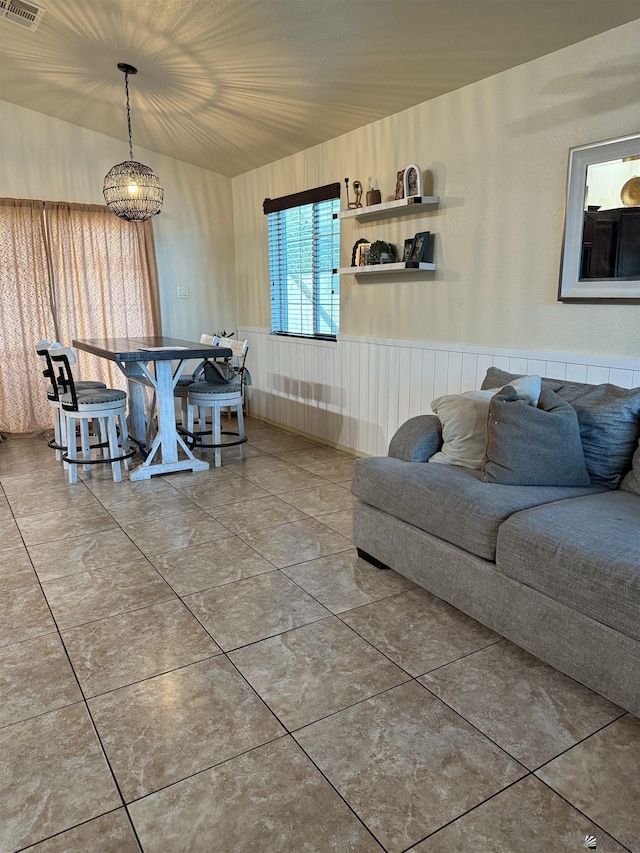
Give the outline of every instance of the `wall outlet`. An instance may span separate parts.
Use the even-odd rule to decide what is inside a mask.
[[[177,298],[188,299],[189,297],[189,288],[186,286],[177,286]]]

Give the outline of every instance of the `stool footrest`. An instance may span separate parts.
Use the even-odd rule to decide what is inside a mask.
[[[69,458],[68,453],[65,452],[62,457],[62,461],[75,465],[83,465],[106,464],[125,460],[134,456],[137,451],[137,448],[134,449],[125,454],[115,457],[107,458],[93,459],[82,457]],[[95,447],[106,446],[104,445],[92,445]]]
[[[236,441],[222,442],[218,444],[204,444],[202,438],[213,434],[213,430],[203,431],[197,431],[191,432],[181,426],[177,426],[177,431],[188,439],[186,443],[191,451],[196,445],[200,445],[204,449],[226,448],[239,445],[247,442],[248,436],[241,437]],[[232,435],[239,436],[239,432],[221,430],[221,435]]]
[[[63,445],[55,443],[55,439],[51,439],[47,444],[47,446],[55,450],[67,450],[67,445]],[[96,443],[89,446],[92,448],[102,448],[108,446],[108,441],[106,442]],[[82,446],[77,446],[77,450],[78,452],[82,450]]]

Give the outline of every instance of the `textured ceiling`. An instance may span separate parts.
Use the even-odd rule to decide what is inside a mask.
[[[134,147],[139,145],[227,175],[232,176],[299,151],[416,104],[637,18],[640,12],[639,0],[181,0],[39,0],[47,11],[36,33],[0,19],[0,98],[126,141],[123,77],[115,65],[122,61],[138,66],[139,74],[130,81]]]

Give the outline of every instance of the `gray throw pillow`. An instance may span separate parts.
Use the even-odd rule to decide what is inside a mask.
[[[620,485],[620,489],[627,491],[640,496],[640,441],[632,459],[632,469],[625,477]]]
[[[487,419],[490,402],[495,393],[500,390],[501,386],[488,390],[467,392],[457,395],[444,395],[431,402],[431,408],[441,422],[443,443],[440,451],[433,454],[428,461],[432,463],[455,465],[478,470],[481,468],[486,445],[486,433]],[[541,376],[533,375],[514,380],[512,386],[523,400],[533,406],[537,404],[541,389]]]
[[[577,414],[586,465],[592,482],[610,489],[616,489],[631,466],[632,457],[640,435],[640,388],[626,389],[610,384],[594,385],[543,378],[542,388],[554,391],[564,400],[572,405]],[[500,387],[519,377],[494,367],[488,369],[482,388]]]
[[[490,404],[487,431],[487,446],[482,471],[483,482],[511,485],[551,486],[587,486],[590,482],[585,462],[577,416],[573,408],[552,391],[543,388],[536,408],[519,400],[516,392],[510,385],[494,396]]]

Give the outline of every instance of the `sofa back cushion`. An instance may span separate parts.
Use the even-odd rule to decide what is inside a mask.
[[[522,402],[510,385],[492,398],[489,408],[486,451],[482,471],[483,482],[511,485],[548,486],[589,486],[590,479],[586,469],[577,416],[570,404],[548,389],[543,389],[536,408]]]
[[[610,384],[594,385],[543,378],[542,387],[553,391],[573,406],[577,414],[586,465],[592,483],[602,485],[610,489],[616,489],[631,466],[632,457],[640,434],[640,388],[626,389]],[[507,385],[520,376],[492,367],[487,372],[481,388],[493,388]]]
[[[632,460],[632,468],[623,480],[620,486],[621,489],[632,493],[636,495],[640,496],[640,441],[635,451]]]
[[[453,465],[479,470],[482,466],[487,438],[487,420],[490,402],[493,396],[502,386],[488,390],[472,391],[454,395],[444,395],[432,401],[431,406],[442,425],[443,444],[441,450],[430,457],[429,462]],[[512,385],[520,399],[533,406],[537,404],[541,388],[541,377],[535,375],[516,379]]]

